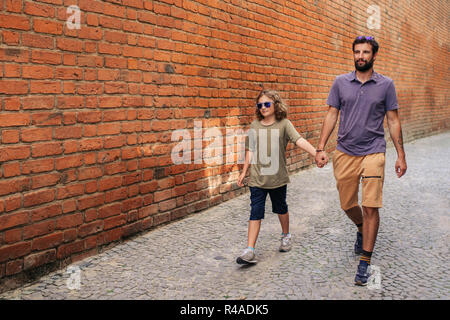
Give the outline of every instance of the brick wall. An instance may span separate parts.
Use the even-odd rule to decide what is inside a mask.
[[[406,141],[447,130],[450,126],[448,56],[449,47],[448,2],[439,0],[401,1],[245,0],[169,0],[153,1],[131,0],[0,0],[0,277],[3,285],[48,266],[60,267],[98,252],[106,245],[161,224],[207,208],[243,193],[235,184],[239,171],[237,161],[227,164],[172,164],[171,151],[176,144],[171,135],[175,129],[188,129],[193,138],[195,121],[204,129],[218,129],[224,136],[227,129],[237,130],[246,127],[254,117],[254,99],[261,85],[280,91],[290,107],[289,117],[304,137],[316,145],[326,110],[325,100],[335,76],[352,70],[351,42],[356,35],[369,34],[376,37],[381,47],[375,67],[377,71],[394,79],[400,104],[400,113]],[[289,169],[293,172],[311,165],[313,160],[305,153],[290,146],[288,150]],[[375,16],[366,9],[375,4],[380,10],[380,29],[372,29]],[[72,29],[67,21],[76,24],[76,11],[66,12],[70,4],[80,8],[80,26]],[[334,150],[335,144],[332,138],[327,149]]]

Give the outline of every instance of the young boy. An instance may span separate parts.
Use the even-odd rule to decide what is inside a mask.
[[[251,211],[248,229],[248,246],[237,260],[237,264],[248,264],[255,263],[255,244],[260,231],[261,221],[264,217],[266,195],[269,194],[272,204],[272,211],[278,215],[282,230],[280,252],[288,252],[291,248],[291,235],[289,231],[289,215],[286,200],[287,183],[290,183],[286,162],[285,152],[289,140],[315,158],[316,151],[310,143],[301,137],[287,117],[287,107],[277,92],[270,90],[262,90],[256,100],[256,119],[251,123],[249,134],[246,140],[246,149],[245,160],[242,172],[238,179],[238,186],[244,186],[243,181],[250,166],[250,176],[248,184],[250,188]]]

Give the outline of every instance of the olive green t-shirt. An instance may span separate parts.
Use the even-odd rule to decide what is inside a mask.
[[[251,123],[250,128],[245,144],[246,150],[253,151],[253,157],[251,161],[250,170],[249,186],[270,189],[278,188],[290,182],[286,162],[286,148],[289,141],[296,143],[301,136],[292,124],[288,119],[284,119],[267,126],[262,124],[259,120],[255,120]]]

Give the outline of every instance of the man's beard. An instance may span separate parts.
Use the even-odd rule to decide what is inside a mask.
[[[368,70],[373,67],[373,65],[374,59],[372,58],[371,60],[367,62],[363,65],[359,65],[358,62],[360,60],[355,61],[355,68],[359,71],[363,72]]]

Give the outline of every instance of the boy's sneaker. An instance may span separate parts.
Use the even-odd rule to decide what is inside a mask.
[[[255,254],[253,249],[249,248],[247,248],[243,251],[242,255],[237,258],[236,262],[239,264],[253,264],[257,262],[255,258]]]
[[[357,236],[356,241],[354,245],[354,251],[356,255],[362,254],[362,234],[363,233],[357,232]]]
[[[279,250],[281,252],[287,252],[291,250],[292,242],[291,238],[291,234],[289,232],[287,235],[283,234],[280,240],[281,244]]]
[[[367,284],[368,279],[370,275],[370,265],[364,262],[361,262],[358,266],[357,273],[355,277],[355,285],[364,286],[368,285]]]

